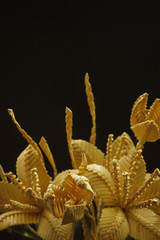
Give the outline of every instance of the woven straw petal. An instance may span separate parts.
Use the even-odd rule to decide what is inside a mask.
[[[160,199],[160,178],[157,178],[146,190],[141,197],[140,200],[145,200],[149,199],[156,198]]]
[[[139,201],[143,201],[151,199],[159,199],[160,201],[160,178],[157,179],[150,185],[139,199]],[[149,208],[155,212],[156,214],[160,214],[160,204],[156,206],[150,206]]]
[[[114,240],[124,240],[127,236],[129,232],[129,227],[128,222],[124,213],[119,207],[114,207],[116,208],[104,208],[102,211],[102,212],[99,224],[99,240],[109,240],[107,239]]]
[[[128,134],[124,132],[121,136],[117,137],[112,144],[112,149],[113,159],[122,140],[123,137],[123,144],[121,148],[121,151],[119,153],[119,158],[120,158],[125,154],[129,154],[135,152],[135,150],[136,150],[133,142]]]
[[[13,200],[18,201],[22,203],[28,203],[28,199],[26,198],[24,194],[22,194],[20,190],[19,190],[17,186],[12,183],[4,182],[0,182],[0,205],[3,206],[4,204],[8,204],[10,200]]]
[[[51,179],[46,170],[44,163],[39,154],[30,144],[20,155],[17,160],[16,166],[17,170],[17,174],[19,178],[26,186],[27,187],[31,187],[31,182],[30,173],[31,169],[36,168],[37,168],[37,171],[39,179],[39,184],[41,188],[41,191],[42,195],[43,195],[47,188]]]
[[[65,224],[74,222],[80,220],[84,215],[84,210],[86,206],[86,202],[85,201],[81,204],[71,205],[67,202],[66,201],[65,207],[66,209],[64,213],[62,224]]]
[[[96,194],[96,197],[98,197],[102,199],[105,204],[109,206],[113,206],[116,204],[114,184],[110,173],[105,167],[95,164],[90,164],[92,165],[88,165],[86,171],[85,175],[89,180],[89,182],[93,190]]]
[[[104,154],[101,150],[97,149],[97,147],[90,143],[86,141],[82,140],[72,140],[72,147],[73,151],[74,159],[76,163],[77,167],[79,167],[81,163],[82,159],[82,153],[85,153],[87,160],[88,164],[92,164],[95,163],[100,165],[104,165]]]
[[[152,120],[147,120],[147,121],[137,124],[131,127],[132,130],[137,138],[137,139],[141,140],[142,139],[143,141],[152,142],[156,141],[160,136],[159,129],[158,130],[158,125]]]
[[[146,165],[141,154],[134,152],[134,153],[127,155],[123,157],[119,160],[119,164],[121,173],[126,172],[128,172],[130,176],[130,182],[131,186],[130,191],[130,196],[136,193],[136,191],[140,188],[141,184],[143,184],[145,180],[146,169]],[[123,182],[123,177],[121,174],[121,176]]]
[[[11,211],[1,214],[0,217],[0,231],[12,226],[20,225],[25,224],[35,224],[39,223],[40,218],[40,214],[38,213],[34,213],[26,212],[19,210],[13,210],[15,211]]]
[[[150,108],[150,109],[146,118],[148,120],[154,120],[156,124],[157,124],[159,129],[160,129],[160,99],[156,99]]]
[[[65,178],[72,173],[73,173],[77,174],[78,172],[78,170],[66,170],[64,171],[63,171],[56,176],[52,183],[55,185],[60,186],[62,186]]]
[[[41,238],[45,240],[69,240],[71,235],[72,235],[72,225],[71,223],[69,224],[62,225],[62,218],[59,218],[59,219],[55,217],[54,216],[50,211],[46,210],[44,210],[42,214],[42,215],[38,228],[38,233]]]
[[[159,240],[160,238],[160,216],[157,215],[152,211],[149,209],[144,208],[140,209],[136,209],[130,210],[127,214],[130,227],[130,235],[136,239],[147,240]]]
[[[133,126],[139,123],[144,121],[146,116],[146,106],[148,98],[148,94],[146,93],[143,94],[139,97],[138,98],[135,102],[133,106],[130,120],[131,124],[131,126]]]

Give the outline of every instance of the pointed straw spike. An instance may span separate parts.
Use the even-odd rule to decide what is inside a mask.
[[[85,171],[86,171],[87,163],[87,159],[85,153],[83,153],[82,156],[82,161],[79,167],[79,170],[78,175],[84,175]]]
[[[45,138],[43,137],[41,137],[39,144],[41,148],[47,157],[53,169],[54,173],[54,177],[58,174],[55,162],[52,154],[48,144]]]
[[[113,170],[112,174],[115,186],[116,192],[116,194],[118,201],[121,201],[121,189],[122,191],[121,187],[121,183],[120,172],[119,164],[118,160],[114,159],[113,158],[112,164],[113,162]]]
[[[34,140],[28,135],[24,129],[22,129],[20,125],[17,121],[15,117],[14,113],[12,109],[8,109],[8,112],[12,119],[12,120],[16,126],[19,131],[29,144],[31,144],[36,151],[37,149],[37,151],[42,159],[43,159],[43,156],[38,146]]]
[[[90,142],[94,145],[95,145],[96,139],[96,119],[95,108],[94,97],[92,92],[92,88],[90,83],[89,80],[89,76],[87,72],[85,75],[85,82],[86,94],[89,107],[90,112],[92,119],[92,127],[91,131]]]
[[[24,184],[17,178],[16,179],[16,175],[14,175],[11,171],[5,174],[6,176],[7,177],[8,177],[10,181],[16,185],[21,192],[21,193],[25,193],[26,188]]]
[[[32,188],[38,197],[42,197],[41,190],[39,183],[39,179],[37,171],[37,168],[32,168],[30,172],[31,180]]]
[[[13,209],[24,210],[25,211],[34,212],[38,212],[41,210],[36,206],[25,203],[22,203],[18,201],[12,200],[9,201],[9,202]]]
[[[152,185],[152,184],[157,178],[160,174],[160,171],[157,167],[152,174],[151,173],[149,177],[142,186],[135,194],[132,198],[127,205],[129,206],[133,204],[131,203],[134,203],[141,197],[148,187]]]
[[[158,206],[160,204],[160,200],[156,198],[152,198],[154,199],[150,199],[140,202],[136,203],[132,205],[132,204],[128,207],[130,208],[148,208],[154,206]]]
[[[0,176],[2,180],[2,181],[7,182],[8,182],[7,178],[4,171],[2,166],[1,165],[0,163]]]
[[[108,137],[106,146],[106,150],[105,163],[106,168],[110,171],[111,171],[112,159],[113,158],[112,153],[112,148],[113,138],[113,134],[109,134]]]
[[[68,146],[70,155],[72,162],[73,169],[74,168],[78,168],[77,167],[73,154],[72,143],[71,144],[72,138],[72,126],[73,124],[72,117],[73,119],[72,112],[67,106],[65,110],[66,114],[65,118],[66,124],[66,131]]]
[[[124,177],[123,188],[122,195],[123,193],[121,204],[122,209],[124,206],[125,208],[125,206],[127,203],[129,195],[130,185],[130,174],[127,172],[123,172],[122,175]]]

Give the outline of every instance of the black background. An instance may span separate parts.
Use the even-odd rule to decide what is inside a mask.
[[[27,144],[12,122],[7,112],[7,108],[12,108],[19,123],[36,142],[43,136],[47,139],[53,154],[59,172],[71,167],[67,146],[65,130],[65,106],[71,108],[73,112],[73,138],[89,139],[91,126],[91,122],[85,94],[84,79],[85,72],[89,73],[95,99],[97,119],[97,146],[104,151],[108,134],[112,133],[116,137],[126,130],[135,142],[134,136],[130,129],[129,119],[132,106],[137,97],[144,92],[149,92],[149,106],[156,97],[160,97],[160,41],[158,11],[158,6],[131,6],[119,1],[113,1],[105,3],[93,0],[91,1],[54,1],[51,5],[44,1],[28,1],[21,3],[5,1],[5,5],[1,6],[1,52],[2,68],[0,72],[1,82],[0,107],[0,134],[1,157],[0,162],[6,172],[11,170],[15,172],[16,159]],[[159,140],[155,143],[145,143],[144,155],[147,165],[147,170],[151,172],[159,165]],[[48,171],[51,172],[49,164],[47,164]],[[7,233],[3,231],[0,236]]]

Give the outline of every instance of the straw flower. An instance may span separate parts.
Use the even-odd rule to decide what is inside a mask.
[[[41,150],[33,140],[21,127],[16,120],[13,111],[9,108],[9,113],[11,116],[18,129],[29,144],[27,148],[21,153],[17,160],[16,165],[17,176],[10,172],[6,174],[0,165],[0,174],[2,181],[0,181],[0,230],[3,230],[9,227],[17,225],[26,225],[32,232],[34,234],[46,240],[59,239],[69,240],[73,239],[75,222],[83,218],[86,207],[91,203],[93,196],[93,191],[90,186],[87,178],[83,176],[83,174],[87,165],[85,155],[82,156],[82,161],[78,170],[67,170],[58,174],[53,157],[46,141],[42,136],[39,145],[47,157],[54,171],[54,180],[49,176],[45,167],[44,160]],[[28,224],[36,224],[34,229]]]
[[[148,94],[146,93],[145,93],[139,97],[135,102],[132,109],[131,118],[130,120],[131,124],[131,128],[135,134],[139,141],[138,146],[139,144],[139,148],[142,148],[145,142],[153,142],[160,138],[160,99],[156,99],[150,108],[151,109],[147,109],[146,107],[148,98]]]
[[[134,104],[131,116],[131,127],[138,139],[137,147],[134,145],[129,135],[125,132],[114,140],[112,134],[109,134],[106,146],[106,152],[105,154],[95,146],[96,135],[95,108],[94,99],[88,75],[86,73],[85,80],[86,90],[88,102],[92,119],[93,126],[91,132],[90,142],[83,140],[72,140],[72,111],[66,107],[66,129],[68,145],[73,167],[79,169],[82,154],[85,154],[88,164],[84,175],[88,178],[91,186],[95,193],[94,201],[97,209],[96,230],[94,230],[94,236],[89,233],[93,230],[93,224],[87,227],[85,222],[83,222],[83,228],[86,239],[111,240],[123,240],[129,235],[136,239],[145,240],[155,239],[160,240],[160,172],[158,168],[151,174],[146,173],[146,165],[142,153],[142,149],[145,141],[156,141],[159,137],[159,125],[160,119],[159,100],[156,100],[150,110],[146,110],[144,102],[146,102],[146,94],[142,95]]]

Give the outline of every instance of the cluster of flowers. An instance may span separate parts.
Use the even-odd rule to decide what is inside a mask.
[[[66,107],[66,130],[68,146],[73,168],[59,173],[57,171],[55,163],[49,147],[46,140],[42,137],[38,146],[28,134],[24,131],[16,120],[13,111],[9,108],[9,113],[18,129],[29,144],[25,150],[21,153],[17,160],[16,165],[17,176],[10,172],[6,174],[0,165],[0,174],[1,178],[0,185],[0,231],[18,225],[24,225],[30,229],[34,235],[46,240],[73,240],[76,222],[81,222],[84,239],[91,240],[124,240],[129,235],[136,239],[145,240],[160,240],[160,172],[158,168],[151,174],[146,172],[146,164],[143,158],[142,152],[145,142],[153,142],[160,138],[160,99],[156,99],[150,109],[147,109],[147,104],[148,94],[144,93],[134,103],[130,119],[131,127],[138,141],[135,147],[129,135],[125,132],[114,140],[113,134],[109,134],[106,146],[106,153],[104,153],[95,146],[96,138],[96,123],[94,99],[88,75],[86,73],[85,80],[86,93],[92,121],[92,125],[90,141],[72,139],[72,111]],[[44,163],[44,158],[40,149],[41,148],[48,159],[54,171],[54,179],[49,176]]]

